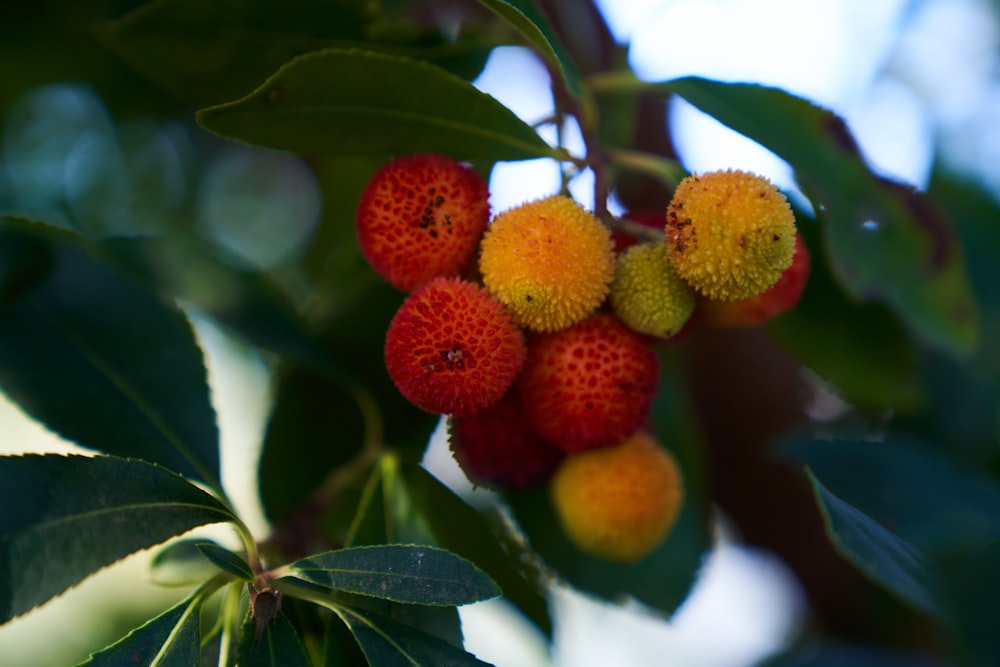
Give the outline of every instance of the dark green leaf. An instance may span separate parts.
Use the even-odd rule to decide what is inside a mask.
[[[272,621],[262,628],[259,637],[255,634],[257,630],[255,620],[248,618],[242,626],[239,650],[239,667],[313,667],[309,657],[294,627],[283,613],[279,612]]]
[[[934,587],[925,556],[913,546],[892,533],[859,510],[828,491],[810,470],[808,476],[824,518],[827,534],[839,553],[867,576],[917,609],[936,616],[941,614],[939,604],[935,599]]]
[[[922,193],[874,175],[867,167],[844,121],[833,113],[777,89],[757,85],[724,83],[691,77],[667,82],[664,86],[723,123],[767,147],[792,165],[799,181],[819,213],[833,270],[850,294],[861,300],[881,300],[891,306],[914,331],[934,344],[959,355],[969,355],[977,343],[977,309],[966,278],[962,252],[944,215]]]
[[[530,0],[480,0],[480,3],[487,7],[507,22],[522,35],[525,39],[551,66],[553,71],[561,75],[568,91],[577,98],[583,98],[584,90],[581,77],[575,64],[561,44],[549,22],[539,11],[535,3]]]
[[[832,276],[815,229],[800,219],[799,228],[807,238],[807,243],[812,249],[811,272],[801,299],[794,309],[770,322],[769,327],[780,342],[804,363],[833,385],[849,404],[865,409],[882,409],[890,407],[902,411],[912,410],[920,404],[922,395],[917,368],[917,354],[908,332],[885,304],[873,303],[860,305],[853,302],[838,288]]]
[[[154,584],[166,587],[190,586],[202,582],[217,573],[216,567],[206,560],[198,546],[205,544],[216,544],[210,540],[202,538],[182,538],[171,542],[160,549],[153,557],[150,564],[150,578]]]
[[[202,2],[198,0],[157,0],[143,6],[119,20],[97,26],[97,32],[107,46],[132,67],[177,97],[202,103],[216,103],[244,95],[294,56],[362,38],[365,24],[371,19],[367,10],[369,3],[351,0],[332,3],[313,0],[256,0],[252,2]]]
[[[1000,635],[996,631],[996,619],[1000,617],[1000,542],[992,542],[979,548],[951,554],[939,560],[939,571],[944,584],[950,613],[949,628],[957,646],[956,655],[960,656],[963,665],[978,667],[990,667],[995,664],[1000,651]]]
[[[28,413],[59,434],[82,445],[113,454],[143,458],[219,488],[218,435],[201,353],[186,318],[85,253],[72,235],[38,224],[25,224],[10,218],[0,218],[0,248],[29,246],[49,257],[43,277],[41,263],[28,284],[22,280],[15,295],[0,304],[0,387]]]
[[[232,520],[233,514],[217,500],[174,473],[146,462],[107,457],[29,455],[0,458],[0,505],[6,509],[0,515],[0,571],[11,574],[0,579],[0,622],[6,621],[42,603],[106,565],[200,525]]]
[[[295,58],[246,98],[199,111],[198,120],[203,127],[226,137],[307,155],[332,153],[377,155],[440,152],[458,159],[514,160],[559,156],[560,152],[547,145],[533,130],[499,102],[460,79],[428,63],[371,52],[355,50],[331,49]]]
[[[267,429],[259,471],[261,494],[265,510],[272,520],[280,521],[302,504],[330,472],[347,463],[360,452],[365,440],[365,423],[355,395],[346,387],[327,378],[299,368],[288,367],[279,374],[275,404]]]
[[[206,542],[197,543],[196,547],[201,554],[218,568],[240,579],[249,581],[254,579],[254,572],[245,560],[231,551],[211,542]]]
[[[880,523],[892,527],[893,532],[931,556],[978,548],[988,542],[1000,539],[1000,484],[977,469],[965,467],[946,450],[937,449],[915,438],[893,434],[881,441],[796,439],[788,441],[783,448],[791,458],[809,467],[830,491]]]
[[[428,546],[406,545],[387,545],[347,548],[302,559],[290,565],[291,573],[312,582],[346,592],[413,604],[456,606],[484,600],[500,595],[500,591],[488,576],[468,561],[445,550]]]
[[[200,626],[201,596],[186,600],[134,630],[116,643],[92,655],[81,667],[117,667],[125,665],[168,667],[191,667],[199,664],[201,636]]]
[[[344,624],[339,617],[335,616],[328,621],[323,637],[323,658],[320,664],[324,667],[360,667],[368,663],[361,650],[346,624]]]
[[[381,667],[480,667],[487,664],[448,643],[405,625],[377,615],[355,609],[341,609],[339,613],[350,629],[368,660],[369,664]]]

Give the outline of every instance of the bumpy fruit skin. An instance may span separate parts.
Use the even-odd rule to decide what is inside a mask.
[[[550,487],[553,504],[560,522],[568,538],[583,552],[613,562],[631,564],[643,559],[663,542],[677,520],[685,495],[681,473],[675,459],[646,432],[639,431],[620,444],[587,452],[566,458],[553,476]]]
[[[704,299],[701,305],[706,321],[719,326],[736,327],[748,327],[761,325],[795,307],[802,295],[811,270],[811,255],[800,234],[797,234],[795,251],[791,266],[783,272],[779,280],[762,294],[734,301],[719,301]]]
[[[528,342],[528,356],[518,383],[529,420],[542,437],[570,454],[620,442],[643,424],[657,387],[659,369],[658,360],[650,339],[629,329],[616,316],[600,312],[573,326],[557,332],[537,335]]]
[[[670,258],[679,275],[703,295],[716,300],[731,300],[747,298],[763,292],[779,279],[783,271],[791,265],[796,231],[794,216],[786,199],[767,179],[747,172],[729,170],[689,176],[680,183],[667,210],[666,227],[666,242]]]
[[[499,402],[473,415],[463,417],[455,416],[449,418],[449,443],[456,460],[471,482],[499,491],[536,486],[547,482],[564,455],[562,451],[539,436],[529,423],[523,407],[520,393],[516,383]]]
[[[441,277],[431,281],[408,296],[391,321],[386,334],[384,354],[388,373],[403,396],[425,411],[441,414],[472,414],[499,401],[513,383],[525,360],[526,352],[523,334],[513,323],[502,305],[476,284],[454,278]]]
[[[610,300],[613,310],[628,327],[640,333],[665,339],[677,334],[691,317],[698,302],[697,293],[679,277],[670,262],[665,245],[661,243],[644,243],[629,247],[625,252],[619,255],[616,263],[615,276],[610,289]]]
[[[398,289],[409,292],[438,276],[456,276],[470,263],[489,219],[488,185],[475,171],[449,158],[430,153],[395,159],[381,168],[367,184],[360,198],[356,215],[357,235],[362,253],[376,271]]]
[[[524,204],[501,213],[490,224],[481,243],[480,268],[485,285],[511,312],[517,324],[536,331],[549,332],[565,328],[583,319],[597,309],[605,299],[614,271],[614,252],[608,228],[569,197],[557,195]]]

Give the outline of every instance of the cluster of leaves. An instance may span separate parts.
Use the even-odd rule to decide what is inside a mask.
[[[550,158],[571,174],[586,166],[597,174],[596,212],[605,218],[608,191],[637,208],[664,205],[682,169],[650,125],[665,128],[663,100],[676,94],[790,162],[816,214],[799,218],[817,265],[800,307],[773,323],[771,333],[795,359],[816,371],[864,415],[898,411],[889,428],[825,440],[810,430],[789,440],[780,453],[806,468],[829,538],[841,555],[946,637],[933,651],[970,665],[986,665],[1000,650],[990,624],[1000,597],[1000,558],[995,557],[1000,499],[995,421],[1000,363],[976,342],[996,324],[990,268],[1000,238],[979,220],[997,205],[942,178],[934,186],[953,222],[928,197],[872,174],[838,116],[774,88],[687,78],[659,83],[638,82],[611,48],[597,64],[559,19],[569,6],[557,1],[481,0],[438,13],[438,4],[252,0],[240,3],[158,0],[95,28],[104,47],[171,97],[154,109],[188,121],[192,140],[208,152],[216,141],[190,123],[223,137],[307,157],[324,195],[323,219],[295,266],[267,272],[232,267],[185,219],[153,236],[99,233],[68,216],[0,217],[0,388],[26,412],[61,436],[97,452],[93,457],[25,455],[0,457],[0,493],[6,509],[0,521],[0,623],[27,612],[108,564],[208,523],[231,523],[243,540],[240,550],[190,538],[171,542],[154,558],[157,569],[176,569],[195,580],[190,596],[90,659],[87,664],[227,665],[482,664],[463,650],[456,607],[502,594],[544,630],[551,629],[543,590],[555,577],[603,599],[629,595],[667,615],[687,596],[709,543],[710,459],[684,369],[695,355],[685,344],[661,348],[663,376],[652,423],[684,467],[689,499],[677,527],[661,548],[635,566],[617,566],[581,555],[561,535],[542,490],[504,497],[521,533],[496,512],[472,509],[417,464],[435,421],[398,397],[382,365],[382,332],[403,297],[376,278],[362,261],[353,238],[353,207],[368,176],[391,156],[430,151],[469,161],[485,174],[498,161]],[[276,386],[259,468],[260,494],[274,531],[259,543],[234,510],[220,481],[219,438],[200,350],[179,301],[270,356]],[[587,156],[574,158],[471,83],[495,46],[528,45],[549,67],[560,120],[574,117],[586,138]],[[925,664],[904,654],[836,646],[780,658],[779,665],[885,664]],[[127,85],[105,90],[112,109],[134,79],[115,69]],[[607,34],[596,10],[589,5],[578,17]],[[13,212],[28,208],[15,194],[0,203]]]

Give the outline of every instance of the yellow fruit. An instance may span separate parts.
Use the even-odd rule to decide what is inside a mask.
[[[524,204],[501,213],[490,224],[481,243],[480,269],[486,289],[505,305],[518,325],[537,331],[550,332],[563,329],[582,320],[596,310],[606,297],[613,276],[615,257],[609,229],[569,197],[557,195]]]
[[[684,496],[681,473],[674,458],[648,434],[640,431],[618,445],[589,451],[566,458],[558,468],[551,482],[551,494],[557,515],[567,536],[581,551],[606,560],[626,564],[635,563],[656,549],[664,540],[677,520]]]
[[[767,179],[747,172],[729,170],[689,176],[679,184],[667,211],[666,242],[670,259],[680,276],[706,297],[719,300],[744,299],[761,293],[774,284],[791,264],[794,251],[796,230],[794,216],[786,199]]]
[[[697,304],[697,295],[689,285],[679,277],[669,260],[666,247],[661,243],[643,243],[629,248],[619,256],[616,263],[615,274],[610,290],[610,302],[615,312],[626,325],[637,332],[656,337],[668,338],[679,332],[693,313]]]

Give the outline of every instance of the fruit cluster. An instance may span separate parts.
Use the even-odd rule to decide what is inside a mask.
[[[643,242],[611,229],[569,197],[557,195],[525,203],[490,218],[487,183],[471,168],[439,155],[420,155],[392,160],[373,176],[358,203],[357,232],[362,253],[377,272],[408,295],[387,328],[385,366],[400,392],[421,409],[449,416],[450,442],[457,461],[473,482],[501,491],[548,483],[556,512],[569,539],[586,553],[621,563],[637,562],[661,544],[678,517],[684,488],[676,460],[651,436],[646,422],[660,376],[655,343],[677,335],[699,307],[711,321],[732,324],[759,323],[795,305],[808,272],[808,253],[797,234],[791,210],[783,196],[764,178],[734,170],[688,177],[678,187],[665,215],[657,214],[664,239]]]

